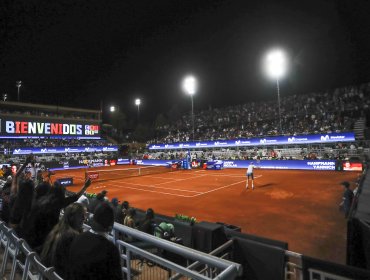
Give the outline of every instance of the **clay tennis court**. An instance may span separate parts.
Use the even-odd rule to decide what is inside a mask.
[[[255,170],[255,190],[245,189],[246,178],[244,169],[225,169],[220,171],[204,170],[183,170],[172,172],[96,182],[92,183],[88,190],[89,193],[98,193],[104,189],[108,191],[108,198],[116,197],[121,201],[128,200],[133,207],[142,209],[153,208],[155,212],[173,217],[177,213],[196,217],[198,221],[223,222],[241,227],[243,232],[288,242],[290,250],[314,257],[341,263],[345,263],[346,231],[346,222],[343,215],[337,208],[342,198],[343,188],[338,184],[345,179],[354,183],[360,173],[354,172],[317,171],[271,170]],[[67,188],[71,191],[79,190],[84,179],[85,169],[58,171],[53,180],[60,177],[74,177],[75,186]],[[113,169],[117,172],[121,169],[126,169],[134,166],[113,166],[94,169]]]

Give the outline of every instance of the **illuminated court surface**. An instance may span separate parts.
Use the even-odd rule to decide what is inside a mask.
[[[244,169],[226,169],[221,171],[201,170],[180,171],[96,182],[92,183],[87,192],[97,193],[104,189],[108,191],[108,198],[116,197],[121,201],[128,200],[133,207],[142,209],[153,208],[155,212],[173,217],[177,213],[196,217],[198,221],[223,222],[241,227],[243,232],[288,242],[290,250],[318,258],[343,263],[345,262],[346,231],[346,222],[338,207],[342,197],[343,190],[339,183],[345,180],[355,182],[359,173],[355,172],[264,170],[255,170],[255,190],[245,189],[246,179]],[[73,176],[76,185],[67,189],[74,191],[79,190],[84,178],[84,170],[67,170],[58,172],[55,178]],[[111,168],[126,168],[116,166]]]

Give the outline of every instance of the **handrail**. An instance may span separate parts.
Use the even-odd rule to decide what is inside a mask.
[[[232,266],[238,274],[242,272],[242,267],[240,264],[236,263],[226,260],[222,260],[214,256],[183,246],[151,235],[129,227],[116,223],[114,223],[113,231],[118,231],[133,237],[137,239],[144,240],[154,245],[163,249],[174,253],[180,255],[189,259],[197,260],[214,267],[224,270]],[[115,233],[114,236],[118,236]]]

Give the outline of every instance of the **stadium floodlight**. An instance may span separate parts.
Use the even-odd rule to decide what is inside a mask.
[[[115,112],[116,110],[115,106],[110,106],[110,112]]]
[[[287,68],[287,59],[285,54],[282,50],[278,49],[275,49],[269,52],[268,52],[265,58],[265,66],[266,72],[268,76],[276,80],[277,89],[278,101],[279,125],[280,123],[280,134],[282,134],[283,133],[282,128],[281,115],[280,100],[280,96],[279,79],[280,79],[285,75]]]
[[[22,85],[22,81],[16,81],[16,86],[18,89],[17,101],[19,102],[20,100],[20,88]]]
[[[135,104],[137,107],[138,114],[137,112],[138,116],[138,121],[139,123],[140,115],[140,109],[141,99],[137,98],[135,101]]]
[[[191,110],[192,126],[192,140],[194,140],[194,109],[193,96],[196,92],[197,90],[197,81],[195,77],[191,76],[188,76],[184,78],[182,86],[184,91],[188,94],[189,94],[191,98],[192,112]]]

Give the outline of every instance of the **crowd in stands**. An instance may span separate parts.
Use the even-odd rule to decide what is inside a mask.
[[[224,148],[220,149],[198,149],[190,151],[192,160],[239,160],[262,159],[279,159],[283,160],[292,159],[347,159],[352,156],[362,156],[365,148],[369,148],[367,141],[358,142],[346,143],[337,143],[329,145],[303,145],[286,148],[278,147],[263,147],[259,148],[255,147]],[[142,159],[151,159],[168,160],[183,159],[187,156],[187,151],[175,150],[168,150],[170,151],[147,152],[143,155]]]
[[[112,143],[104,139],[76,139],[72,138],[70,139],[58,138],[54,139],[48,138],[29,138],[25,139],[8,139],[0,141],[0,149],[15,149],[25,147],[43,147],[41,148],[48,147],[79,147],[108,146],[112,146]]]
[[[146,211],[145,218],[137,219],[135,209],[131,207],[127,201],[120,202],[116,197],[109,201],[106,196],[107,192],[103,191],[92,198],[87,196],[86,192],[91,183],[90,179],[86,180],[79,192],[67,195],[64,187],[58,183],[51,184],[50,173],[45,174],[32,172],[25,167],[34,164],[34,156],[28,156],[25,162],[14,175],[9,167],[3,166],[0,172],[0,181],[2,185],[0,192],[0,198],[2,202],[2,207],[0,213],[2,221],[15,230],[17,236],[25,240],[32,250],[36,252],[47,267],[53,266],[58,274],[64,279],[122,279],[121,263],[118,250],[111,241],[109,235],[115,222],[138,229],[150,234],[154,235],[154,211],[150,208]],[[135,242],[127,236],[119,237],[127,242]],[[84,223],[91,226],[90,231],[83,230]]]
[[[99,119],[99,114],[91,114],[84,112],[78,113],[76,110],[72,113],[64,111],[62,112],[48,111],[40,109],[39,110],[35,109],[31,110],[28,107],[22,108],[19,106],[14,107],[16,108],[12,108],[12,106],[8,106],[5,108],[0,109],[0,114],[7,115],[17,115],[38,117],[45,118],[63,119],[86,120],[93,120],[98,121]],[[3,104],[6,105],[6,103]]]
[[[281,98],[281,113],[282,131],[284,135],[312,134],[351,131],[356,120],[366,117],[370,109],[370,83],[355,87],[340,88],[330,92],[287,96]],[[252,102],[245,104],[195,112],[195,131],[193,139],[198,140],[215,140],[280,135],[278,105],[275,100],[265,102]],[[148,143],[168,143],[188,141],[192,140],[192,124],[191,115],[187,114],[165,125],[157,127],[157,138]]]

